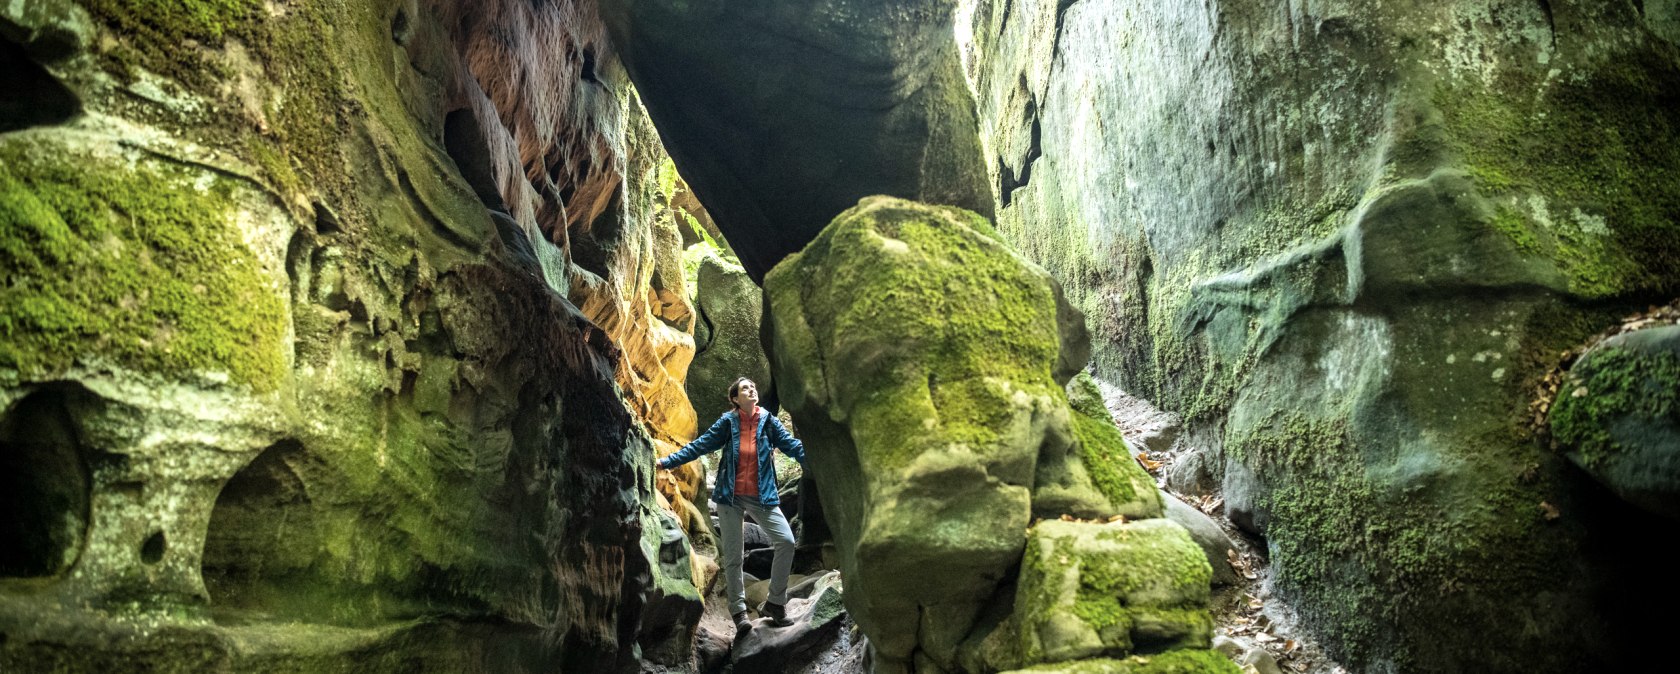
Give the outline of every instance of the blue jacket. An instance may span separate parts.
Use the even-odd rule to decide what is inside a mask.
[[[737,410],[727,411],[701,436],[658,462],[661,468],[673,468],[720,449],[724,451],[711,497],[712,501],[726,505],[734,505],[734,489],[739,458],[740,436],[740,418]],[[803,465],[803,444],[786,430],[779,420],[767,412],[758,414],[756,436],[759,491],[758,501],[767,506],[779,505],[779,500],[773,460],[774,450],[779,449]]]

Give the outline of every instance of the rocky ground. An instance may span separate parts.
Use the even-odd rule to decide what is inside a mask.
[[[1332,660],[1299,624],[1293,606],[1272,592],[1272,575],[1264,542],[1242,532],[1225,517],[1222,498],[1216,484],[1201,494],[1180,493],[1169,488],[1168,476],[1181,458],[1199,449],[1195,439],[1184,434],[1178,416],[1157,408],[1149,401],[1129,394],[1109,382],[1098,380],[1106,405],[1125,435],[1134,456],[1155,477],[1160,488],[1209,516],[1222,529],[1231,546],[1226,555],[1234,582],[1215,587],[1211,606],[1216,626],[1214,647],[1244,667],[1245,672],[1260,674],[1345,674],[1349,671]],[[1216,568],[1215,579],[1224,575]]]

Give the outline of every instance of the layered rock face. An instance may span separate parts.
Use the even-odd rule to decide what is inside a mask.
[[[1634,306],[1668,301],[1680,284],[1680,54],[1674,45],[1672,3],[1528,2],[1383,3],[1348,0],[1316,3],[1047,1],[964,3],[958,29],[978,103],[1003,236],[1064,281],[1071,299],[1092,317],[1097,371],[1185,417],[1217,446],[1206,448],[1233,520],[1267,539],[1279,585],[1344,663],[1369,671],[1577,671],[1624,663],[1648,636],[1626,609],[1648,582],[1623,567],[1651,522],[1616,502],[1536,440],[1526,422],[1537,381],[1570,348]]]
[[[23,0],[0,7],[0,68],[11,83],[0,119],[0,470],[5,546],[0,573],[0,670],[28,671],[148,668],[157,671],[607,671],[635,666],[637,656],[683,662],[699,605],[682,536],[652,501],[652,443],[693,437],[693,413],[683,398],[680,375],[693,348],[669,204],[672,171],[588,4],[505,2],[258,3]]]
[[[1003,246],[984,217],[961,210],[874,196],[843,214],[803,251],[779,264],[766,279],[772,366],[783,402],[798,421],[847,581],[845,603],[876,649],[876,671],[996,671],[1025,665],[1128,654],[1135,649],[1206,648],[1211,627],[1205,609],[1210,567],[1182,527],[1165,520],[1126,525],[1121,518],[1159,518],[1163,510],[1153,483],[1129,455],[1111,419],[1069,405],[1064,386],[1084,364],[1086,335],[1082,317],[1064,304],[1048,275]],[[1095,522],[1056,522],[1062,516],[1093,518]],[[1034,517],[1051,520],[1028,531]]]
[[[755,283],[779,260],[802,247],[836,215],[867,195],[886,194],[991,213],[992,200],[984,181],[973,114],[951,39],[951,0],[879,3],[868,0],[804,0],[768,2],[604,0],[601,8],[621,55],[678,165],[731,243]]]

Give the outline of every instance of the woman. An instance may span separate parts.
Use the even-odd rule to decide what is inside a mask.
[[[731,613],[739,634],[751,628],[746,608],[742,570],[742,542],[743,514],[747,514],[765,530],[775,546],[768,597],[762,613],[777,625],[786,625],[787,582],[793,559],[795,543],[790,525],[780,510],[773,456],[777,448],[803,465],[803,445],[773,416],[757,406],[759,397],[755,382],[741,376],[729,387],[728,395],[733,407],[697,439],[657,462],[660,469],[671,469],[719,449],[724,450],[711,498],[718,506],[723,566]]]

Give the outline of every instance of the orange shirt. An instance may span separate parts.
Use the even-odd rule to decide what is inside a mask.
[[[740,436],[739,459],[735,484],[735,495],[755,497],[759,496],[756,437],[756,428],[760,410],[756,406],[751,417],[740,416]]]

